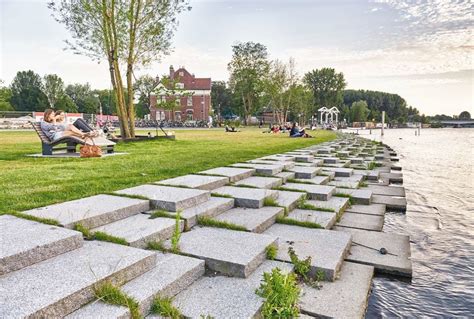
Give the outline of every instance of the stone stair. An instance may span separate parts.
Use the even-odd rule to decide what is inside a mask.
[[[213,218],[217,220],[226,222],[245,227],[248,231],[257,233],[261,233],[274,224],[278,216],[282,217],[284,214],[284,209],[281,207],[263,207],[258,209],[246,208],[235,208],[227,211]]]
[[[264,206],[265,199],[275,199],[278,197],[278,193],[273,190],[241,187],[225,186],[220,188],[219,188],[212,191],[213,194],[219,196],[228,196],[234,198],[236,206],[250,208],[260,208]]]

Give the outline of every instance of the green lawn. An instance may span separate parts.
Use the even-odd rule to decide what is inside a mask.
[[[291,150],[334,139],[335,133],[328,131],[313,132],[314,139],[291,139],[284,135],[263,134],[258,129],[245,129],[238,133],[226,133],[221,130],[176,130],[176,141],[166,140],[116,144],[116,151],[130,154],[104,158],[85,159],[31,158],[24,155],[42,152],[40,142],[35,132],[26,132],[0,131],[0,213],[22,211],[28,209],[134,186],[247,160],[262,156]]]

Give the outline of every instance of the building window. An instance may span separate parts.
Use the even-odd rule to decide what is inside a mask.
[[[193,105],[192,97],[190,96],[188,96],[187,99],[187,105],[188,107],[192,107]]]
[[[193,110],[189,110],[189,108],[186,112],[188,122],[189,121],[193,121]]]
[[[176,83],[176,88],[179,89],[184,89],[184,83]]]
[[[175,114],[175,121],[181,121],[181,113],[180,111],[176,111]]]
[[[184,72],[182,71],[180,71],[179,74],[179,76],[183,77],[184,76]]]

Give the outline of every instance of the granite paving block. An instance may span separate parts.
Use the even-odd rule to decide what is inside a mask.
[[[307,200],[306,203],[314,206],[320,208],[332,209],[337,213],[345,210],[349,205],[349,199],[344,197],[340,197],[332,196],[329,200],[325,201],[319,200]]]
[[[151,269],[155,263],[155,253],[126,246],[103,242],[93,241],[88,241],[80,248],[52,258],[0,277],[0,295],[5,301],[0,308],[0,318],[15,318],[26,317],[41,318],[62,317],[74,311],[94,299],[93,286],[108,280],[114,283],[124,283]]]
[[[253,164],[273,165],[282,165],[285,170],[288,169],[289,169],[295,166],[295,162],[293,161],[289,161],[281,160],[283,161],[269,160],[261,159],[257,159],[255,160],[251,160],[247,162]]]
[[[386,211],[386,206],[383,204],[378,204],[372,203],[369,205],[352,205],[346,209],[347,212],[372,215],[384,216]]]
[[[298,162],[312,162],[314,160],[314,156],[312,155],[304,154],[300,154],[302,155],[295,155],[295,160]]]
[[[278,195],[277,191],[272,190],[238,187],[229,186],[225,186],[212,191],[213,194],[220,195],[230,196],[234,198],[236,206],[250,208],[259,208],[263,207],[265,198],[269,198],[276,199]]]
[[[292,183],[287,183],[282,186],[287,190],[303,191],[307,193],[309,199],[324,200],[329,200],[334,193],[336,188],[334,186],[318,185],[314,184]]]
[[[272,176],[283,171],[284,167],[284,165],[276,163],[277,164],[263,164],[243,163],[236,163],[229,166],[235,167],[250,168],[255,169],[258,174],[269,175],[267,176]]]
[[[309,222],[319,224],[322,228],[327,229],[331,229],[336,221],[336,213],[323,211],[311,210],[296,209],[288,214],[287,218],[298,221],[303,222]]]
[[[301,192],[283,191],[277,191],[278,193],[278,197],[276,201],[278,205],[285,208],[288,213],[290,211],[297,207],[299,201],[305,199],[306,197],[306,193]]]
[[[262,157],[261,159],[273,160],[280,161],[295,161],[295,157],[290,155],[276,154],[277,155],[273,155]]]
[[[361,189],[352,189],[340,188],[336,188],[336,193],[350,195],[354,201],[355,204],[370,205],[371,203],[372,196],[373,196],[371,191],[363,188]]]
[[[318,166],[318,162],[311,161],[313,162],[297,162],[296,161],[295,166],[306,167],[316,167]]]
[[[285,182],[289,179],[294,179],[295,177],[295,173],[291,172],[280,172],[282,173],[275,174],[274,177],[277,177],[282,179],[283,183],[287,183]]]
[[[208,175],[215,175],[228,177],[230,182],[236,182],[240,180],[251,176],[255,173],[255,169],[247,168],[224,167],[217,167],[219,168],[210,169],[205,171],[199,172],[199,174]]]
[[[359,182],[351,181],[343,181],[335,180],[333,181],[329,181],[327,185],[338,187],[348,188],[357,189],[359,186]]]
[[[336,177],[347,177],[351,176],[354,172],[354,170],[350,168],[331,167],[322,167],[323,172],[334,172]]]
[[[333,282],[323,283],[320,289],[313,288],[304,284],[302,288],[302,294],[300,301],[301,312],[319,318],[334,318],[355,319],[364,318],[366,311],[374,269],[370,266],[357,264],[348,262],[344,262],[339,279]]]
[[[326,164],[336,164],[340,162],[340,159],[337,157],[326,157],[323,159],[323,163]]]
[[[376,232],[350,228],[338,227],[333,228],[338,231],[343,231],[352,234],[353,238],[352,246],[350,252],[346,258],[347,261],[370,265],[375,267],[376,272],[389,274],[393,275],[411,277],[412,275],[412,264],[410,258],[411,254],[410,247],[410,236],[392,233]],[[386,248],[387,254],[380,254],[380,248]]]
[[[366,187],[372,191],[374,195],[383,195],[388,196],[405,197],[405,188],[400,186],[385,186],[373,185],[369,185]]]
[[[261,265],[246,279],[221,276],[204,277],[198,280],[185,290],[176,296],[173,302],[174,305],[180,309],[185,318],[199,318],[203,316],[209,316],[217,319],[226,318],[238,319],[259,318],[262,305],[264,300],[255,294],[255,290],[259,288],[264,272],[271,272],[271,270],[278,267],[284,272],[288,273],[292,271],[292,265],[288,263],[273,261],[266,261]]]
[[[150,215],[146,214],[138,214],[115,222],[92,229],[91,232],[103,232],[110,235],[124,239],[128,242],[130,246],[140,248],[146,248],[148,242],[157,241],[163,241],[168,239],[172,236],[175,226],[175,220],[171,218],[158,218],[150,219]],[[180,229],[183,230],[184,226],[184,221],[180,221]]]
[[[399,184],[403,183],[403,174],[399,172],[393,172],[391,173],[380,173],[380,177],[383,178],[388,179],[390,183],[394,183],[394,184],[398,183]]]
[[[74,228],[75,224],[79,223],[88,228],[96,227],[146,211],[150,209],[150,204],[148,200],[130,198],[108,195],[98,195],[89,197],[29,210],[22,213],[36,217],[53,219],[59,222],[59,224],[67,228]]]
[[[185,229],[189,229],[197,224],[197,217],[202,216],[213,217],[234,207],[234,198],[211,197],[209,201],[200,204],[186,209],[181,212],[180,218],[184,220],[184,225]],[[168,212],[171,214],[175,214],[175,212]]]
[[[295,167],[289,170],[290,171],[294,173],[295,173],[295,178],[300,179],[310,179],[314,177],[319,173],[321,169],[318,167],[309,167],[295,166]]]
[[[294,179],[294,182],[309,183],[319,185],[323,185],[327,184],[330,180],[330,176],[320,176],[318,175],[310,179]]]
[[[384,215],[373,215],[353,213],[349,212],[345,212],[342,216],[337,224],[337,226],[353,228],[366,230],[373,231],[381,231],[383,227],[384,223]]]
[[[163,180],[155,183],[158,184],[172,186],[182,186],[191,188],[195,188],[205,190],[211,190],[226,185],[229,181],[228,177],[213,176],[199,175],[185,175],[179,177]]]
[[[351,235],[347,233],[321,229],[314,229],[288,225],[278,224],[273,225],[263,233],[273,236],[278,237],[278,243],[279,247],[276,259],[289,262],[291,261],[288,254],[288,249],[291,245],[300,259],[304,259],[309,256],[312,256],[311,264],[312,268],[310,274],[315,275],[316,271],[321,270],[325,273],[325,279],[331,281],[335,280],[336,276],[349,249],[351,244]],[[344,234],[344,236],[339,235]]]
[[[334,177],[334,179],[332,180],[339,181],[343,181],[358,182],[362,182],[365,178],[365,176],[364,175],[356,174],[357,171],[354,171],[356,172],[352,175],[348,177]]]
[[[352,163],[350,164],[362,164],[364,161],[364,159],[360,157],[351,157],[347,159]]]
[[[271,188],[280,186],[283,182],[281,178],[275,177],[267,177],[253,176],[239,181],[234,184],[236,185],[240,185],[251,186],[256,188],[260,188],[271,189]]]
[[[44,224],[8,215],[0,215],[0,276],[10,272],[14,271],[78,248],[82,246],[83,242],[83,238],[82,233],[59,227]]]
[[[129,296],[135,299],[139,304],[142,314],[148,313],[155,296],[159,295],[162,297],[172,297],[185,289],[203,275],[205,271],[205,262],[199,259],[183,256],[171,254],[164,254],[158,253],[155,266],[152,269],[122,286],[121,290]],[[67,319],[124,318],[129,318],[131,315],[128,307],[111,305],[98,301],[94,301],[66,317]]]
[[[405,197],[398,197],[379,195],[373,195],[372,198],[372,202],[374,203],[381,204],[385,204],[387,208],[387,209],[392,210],[398,211],[405,212],[407,208],[407,201]]]
[[[210,196],[209,191],[194,189],[164,186],[154,185],[142,185],[117,191],[114,193],[125,195],[134,195],[143,196],[149,199],[152,206],[155,208],[171,211],[176,211],[185,209],[202,203],[209,200]]]
[[[244,208],[235,208],[227,211],[221,214],[214,218],[214,219],[227,222],[245,227],[248,231],[257,233],[261,233],[269,227],[275,223],[277,216],[284,216],[284,209],[281,207],[263,207],[258,209]]]
[[[258,234],[247,232],[216,228],[204,227],[191,229],[191,231],[182,233],[179,244],[180,250],[183,254],[205,260],[207,268],[226,275],[246,278],[266,259],[266,247],[276,242],[276,236]]]

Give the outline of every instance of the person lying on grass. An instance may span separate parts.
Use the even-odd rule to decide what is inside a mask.
[[[290,137],[304,137],[306,138],[311,137],[311,136],[305,133],[305,129],[303,128],[301,129],[299,128],[297,123],[295,122],[294,121],[291,129],[290,132]]]
[[[75,137],[83,139],[93,136],[89,133],[84,133],[73,125],[61,125],[57,123],[55,111],[51,109],[46,109],[44,113],[43,121],[41,121],[40,126],[43,132],[51,141],[55,141],[63,137]]]
[[[77,118],[72,125],[76,128],[85,133],[89,133],[91,137],[97,137],[99,134],[99,132],[95,131],[88,123],[81,118]],[[63,127],[65,131],[67,129],[69,125],[65,122],[65,112],[62,110],[57,110],[56,112],[55,110],[55,115],[56,123],[62,127]]]

